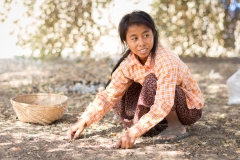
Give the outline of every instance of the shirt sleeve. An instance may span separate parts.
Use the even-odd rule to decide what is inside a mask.
[[[139,137],[143,134],[149,130],[161,121],[168,115],[171,110],[171,109],[174,104],[175,94],[175,90],[177,82],[177,74],[178,68],[176,65],[172,64],[166,64],[163,69],[159,69],[157,77],[158,78],[157,83],[157,89],[155,99],[153,106],[150,107],[150,111],[146,114],[142,116],[138,122],[133,126],[129,129],[136,135],[134,136]]]
[[[97,94],[97,95],[93,102],[89,104],[84,112],[81,116],[80,118],[84,119],[86,121],[87,125],[88,126],[89,126],[93,123],[98,121],[111,109],[124,94],[126,90],[130,85],[132,81],[126,77],[123,70],[124,68],[124,66],[120,65],[113,74],[112,77],[111,81],[105,90]]]

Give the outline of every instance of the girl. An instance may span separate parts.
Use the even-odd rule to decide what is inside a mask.
[[[125,149],[132,148],[135,140],[163,120],[168,121],[168,127],[157,136],[157,141],[161,142],[180,139],[188,136],[185,125],[189,125],[194,123],[200,119],[202,113],[202,109],[204,101],[202,94],[197,84],[186,65],[174,54],[162,46],[158,45],[158,34],[153,20],[150,15],[142,11],[135,11],[126,15],[121,19],[118,30],[122,44],[126,47],[126,52],[114,68],[112,73],[112,77],[105,90],[97,94],[96,98],[89,105],[76,123],[71,125],[67,133],[69,139],[76,138],[83,132],[84,128],[99,120],[112,108],[126,127],[128,127],[127,131],[121,136],[115,146],[117,148],[123,148]]]

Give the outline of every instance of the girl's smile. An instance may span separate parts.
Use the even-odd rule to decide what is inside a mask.
[[[139,57],[140,62],[144,65],[153,47],[154,43],[154,38],[153,33],[151,29],[145,25],[141,24],[139,25],[136,24],[129,26],[127,31],[126,38],[127,45],[128,45],[130,50]]]

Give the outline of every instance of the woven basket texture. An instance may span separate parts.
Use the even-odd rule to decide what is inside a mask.
[[[20,121],[25,122],[30,122],[35,123],[42,124],[44,125],[49,124],[61,118],[66,110],[67,108],[67,101],[68,97],[63,95],[55,94],[46,94],[42,93],[44,94],[34,94],[20,95],[15,97],[10,100],[14,110]]]

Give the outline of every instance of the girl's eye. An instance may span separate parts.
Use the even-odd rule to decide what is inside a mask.
[[[133,41],[136,41],[138,39],[136,38],[132,38]]]
[[[145,37],[145,38],[149,36],[149,34],[147,34],[143,36]]]

